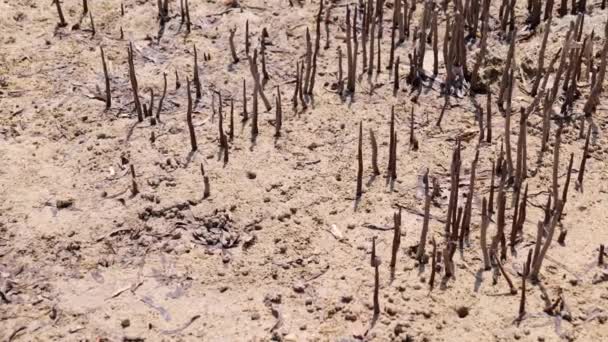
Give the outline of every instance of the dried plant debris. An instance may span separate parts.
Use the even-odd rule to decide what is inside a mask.
[[[226,210],[215,210],[213,213],[197,219],[197,222],[191,226],[193,241],[198,244],[205,245],[209,247],[226,248],[231,248],[239,246],[240,240],[241,228],[239,228],[233,219],[230,212]]]

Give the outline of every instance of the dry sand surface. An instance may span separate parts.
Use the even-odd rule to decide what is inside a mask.
[[[487,230],[487,245],[498,236],[498,258],[514,287],[514,295],[495,261],[491,270],[484,270],[480,238],[483,199],[490,197],[492,162],[498,162],[505,137],[506,111],[496,104],[509,50],[509,23],[501,30],[500,1],[491,1],[486,52],[478,79],[492,91],[492,141],[479,141],[479,116],[487,137],[486,91],[462,80],[453,83],[449,98],[444,95],[446,72],[443,49],[445,31],[455,36],[455,6],[483,5],[483,1],[450,2],[446,12],[438,2],[438,74],[433,76],[433,37],[426,46],[417,88],[407,82],[412,53],[421,46],[418,38],[413,42],[415,27],[421,27],[425,4],[419,1],[411,18],[408,37],[394,49],[399,60],[399,90],[393,95],[394,70],[388,70],[394,2],[383,0],[382,34],[380,74],[362,72],[363,11],[354,12],[357,1],[327,1],[322,12],[315,89],[293,108],[297,64],[307,66],[306,31],[308,27],[314,52],[319,1],[188,1],[191,33],[181,18],[179,1],[169,0],[167,20],[161,33],[157,1],[125,0],[121,16],[121,0],[89,1],[86,16],[81,0],[65,0],[60,4],[67,24],[61,28],[56,5],[50,1],[3,0],[0,11],[0,341],[369,341],[608,341],[608,267],[599,264],[600,245],[608,243],[607,123],[605,92],[590,116],[582,112],[596,78],[601,74],[606,15],[599,0],[587,2],[581,33],[568,51],[554,103],[534,103],[530,91],[536,77],[541,41],[548,26],[542,15],[540,24],[531,31],[526,1],[505,6],[505,15],[512,12],[515,39],[509,145],[515,166],[520,136],[520,107],[532,108],[526,124],[527,177],[515,178],[515,171],[504,168],[495,177],[493,214]],[[525,315],[519,315],[526,260],[537,240],[537,226],[553,188],[555,146],[560,150],[556,172],[560,198],[566,183],[571,152],[574,162],[561,220],[553,198],[548,224],[541,225],[541,244],[551,240],[537,280],[525,281]],[[338,94],[338,47],[342,52],[344,87],[347,82],[346,5],[357,15],[358,49],[355,93]],[[266,29],[264,60],[269,77],[262,85],[271,109],[259,98],[258,135],[252,140],[254,82],[245,49],[245,27],[248,20],[251,58],[256,49],[261,78],[261,33]],[[163,73],[167,73],[167,89],[158,120],[138,121],[129,74],[128,47],[131,42],[141,105],[150,106],[150,92],[154,92],[153,116],[163,92]],[[445,231],[449,199],[458,187],[458,205],[471,224],[462,249]],[[545,53],[545,69],[564,43],[573,14],[561,15],[556,1]],[[199,148],[192,153],[187,119],[187,80],[194,80],[194,45],[197,51],[201,98],[197,99],[191,82],[193,125]],[[468,81],[480,50],[482,22],[473,37],[464,32]],[[429,182],[429,227],[423,258],[417,258],[425,211],[425,180]],[[571,65],[580,65],[572,104],[561,111],[569,95],[562,88]],[[356,200],[359,122],[362,126],[362,195]],[[527,211],[513,247],[510,239],[517,202]],[[394,215],[402,212],[395,268],[390,267],[394,236]],[[106,110],[104,73],[99,47],[104,49],[111,89],[111,107]],[[395,112],[396,160],[389,164],[391,107]],[[549,144],[539,160],[544,112],[550,119]],[[373,176],[371,130],[377,140],[380,175]],[[282,125],[280,137],[275,137],[277,91],[281,91]],[[582,187],[578,183],[587,131],[591,134]],[[453,151],[460,144],[459,177],[451,177]],[[549,72],[545,93],[551,93],[560,62],[559,58]],[[232,28],[239,63],[233,63],[228,42]],[[470,194],[471,165],[478,150],[474,192]],[[243,80],[246,84],[248,121],[243,121]],[[504,256],[498,227],[504,218],[506,242]],[[234,139],[229,138],[231,100],[234,105]],[[201,164],[209,181],[210,196],[205,197]],[[446,276],[446,258],[452,253],[453,276]],[[387,165],[395,164],[397,179],[387,179]],[[225,132],[228,162],[221,147],[220,128]],[[374,293],[377,280],[379,313],[374,317]],[[496,204],[506,195],[504,217]],[[436,265],[432,264],[433,239],[437,245]],[[559,146],[555,144],[558,124],[562,126]],[[409,139],[412,126],[419,149]],[[458,229],[455,210],[449,221]],[[324,28],[328,18],[329,46]]]

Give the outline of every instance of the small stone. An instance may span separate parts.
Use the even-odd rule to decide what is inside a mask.
[[[225,264],[230,262],[231,260],[231,258],[229,254],[224,254],[222,257],[222,262],[225,263]]]
[[[351,312],[346,312],[344,318],[348,321],[355,322],[357,319],[357,315]]]
[[[352,295],[344,295],[341,297],[341,301],[344,303],[349,303],[351,302],[353,298]]]
[[[122,328],[126,328],[130,326],[130,320],[128,319],[123,319],[121,322],[121,326]]]
[[[256,173],[255,173],[251,171],[247,171],[246,174],[247,178],[250,179],[255,179],[257,177]]]
[[[259,320],[260,318],[260,314],[256,312],[254,312],[251,316],[251,320]]]
[[[462,306],[461,306],[456,309],[456,312],[459,318],[464,318],[468,316],[469,312],[469,311],[468,307]]]
[[[267,294],[266,296],[265,294],[264,302],[268,305],[269,303],[280,304],[281,304],[282,300],[282,298],[281,294]]]
[[[75,201],[71,198],[68,198],[64,199],[58,199],[56,202],[56,208],[59,209],[64,209],[72,206],[74,202]]]
[[[409,324],[397,323],[394,328],[394,330],[393,330],[395,335],[398,336],[401,334],[406,332],[406,330],[409,326]]]
[[[306,287],[306,286],[303,282],[297,281],[299,282],[294,283],[293,288],[293,290],[297,293],[303,293]]]
[[[228,286],[224,285],[222,286],[220,286],[219,289],[220,293],[222,293],[226,292],[229,288]]]
[[[295,342],[297,341],[297,337],[296,339],[295,335],[291,334],[288,334],[284,336],[283,341],[286,342]]]
[[[385,310],[390,316],[394,316],[398,313],[396,309],[390,306],[388,307],[386,307]]]

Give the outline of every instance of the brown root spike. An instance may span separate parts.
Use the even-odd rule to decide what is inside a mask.
[[[68,25],[65,19],[61,6],[60,0],[53,0],[53,2],[56,6],[60,22],[58,24],[59,27],[65,27]]]
[[[233,61],[234,64],[238,63],[240,59],[238,58],[235,47],[234,42],[234,37],[236,30],[236,28],[233,28],[229,30],[229,41],[231,53]]]
[[[136,182],[136,175],[133,164],[131,164],[130,167],[130,169],[132,180],[131,192],[133,197],[137,195],[139,193],[138,186]]]
[[[204,188],[203,193],[203,199],[205,199],[209,197],[210,195],[210,189],[209,178],[205,173],[204,167],[202,163],[201,164],[201,173],[203,177]]]
[[[231,105],[230,106],[230,119],[229,136],[229,140],[232,141],[233,141],[234,137],[234,100],[232,97],[230,100]]]
[[[105,81],[106,95],[106,109],[110,109],[111,105],[111,96],[110,79],[108,71],[104,52],[103,47],[100,47],[101,55]]]
[[[429,192],[429,180],[428,175],[429,171],[427,168],[424,178],[425,191],[424,214],[423,221],[423,225],[417,251],[416,258],[420,263],[423,263],[425,258],[425,247],[429,228],[430,212],[431,195]],[[434,268],[434,260],[432,265]]]
[[[488,209],[487,202],[485,196],[482,201],[482,218],[480,234],[480,242],[482,251],[483,263],[484,264],[483,269],[486,270],[491,270],[491,265],[489,255],[487,247],[487,230],[489,226],[490,222],[490,214]]]
[[[135,70],[133,58],[133,50],[131,42],[128,48],[128,55],[129,73],[134,99],[134,103],[138,118],[138,122],[143,122],[143,114],[141,105],[138,93],[138,85]]]
[[[316,31],[315,44],[315,48],[312,61],[312,67],[309,85],[307,89],[307,94],[313,94],[314,87],[315,83],[315,79],[317,71],[317,59],[320,47],[321,27],[321,18],[324,6],[324,2],[325,1],[321,0],[319,5],[319,9],[316,20]]]
[[[187,93],[188,97],[187,116],[187,123],[189,131],[190,137],[191,147],[191,151],[193,152],[197,150],[197,142],[194,128],[192,120],[192,99],[190,87],[190,81],[187,76]]]
[[[275,135],[273,135],[277,138],[281,136],[282,120],[282,111],[281,94],[280,89],[281,88],[277,87],[276,109],[275,124]]]
[[[358,167],[357,172],[356,198],[359,199],[362,195],[362,176],[363,172],[362,141],[362,123],[360,120],[359,125],[359,133],[357,155],[357,163]]]
[[[163,81],[164,79],[163,92],[161,98],[159,102],[158,108],[156,114],[156,120],[159,121],[160,121],[160,115],[165,97],[166,96],[167,86],[167,74],[165,73],[163,73]]]
[[[371,162],[372,162],[373,175],[376,176],[381,174],[378,165],[378,156],[377,158],[378,151],[378,147],[374,132],[370,127],[369,134],[370,132],[370,141],[372,154],[372,158]]]
[[[401,239],[401,207],[398,212],[394,214],[394,221],[393,238],[392,245],[391,258],[390,265],[391,273],[394,277],[394,272],[396,267],[397,259],[397,255],[399,250]]]
[[[201,84],[199,75],[198,60],[196,45],[194,45],[194,62],[193,81],[196,93],[196,99],[198,100],[202,97],[201,88]]]
[[[582,156],[577,179],[576,188],[582,192],[583,190],[583,185],[584,175],[586,167],[586,161],[589,157],[589,145],[591,133],[591,130],[592,126],[590,125],[588,129]]]

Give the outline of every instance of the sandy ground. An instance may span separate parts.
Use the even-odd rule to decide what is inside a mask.
[[[431,210],[431,235],[442,245],[449,187],[450,158],[456,137],[462,138],[463,184],[467,183],[478,134],[473,102],[485,104],[485,95],[453,97],[440,128],[434,126],[443,105],[440,84],[444,72],[442,59],[437,80],[425,83],[416,105],[411,102],[410,88],[402,79],[399,95],[392,97],[392,76],[385,68],[376,78],[361,77],[354,100],[342,102],[335,90],[338,45],[343,45],[344,1],[337,1],[331,15],[329,50],[321,49],[314,104],[295,113],[291,107],[296,61],[304,56],[306,26],[313,32],[317,2],[291,8],[288,1],[242,1],[239,9],[210,1],[189,3],[194,30],[188,36],[180,23],[178,2],[170,1],[171,18],[159,42],[156,1],[125,1],[125,16],[120,15],[120,0],[91,1],[96,30],[93,38],[88,16],[81,19],[81,1],[65,0],[62,5],[69,27],[56,29],[57,13],[50,1],[0,2],[0,291],[0,340],[5,341],[145,340],[152,341],[370,340],[437,341],[550,341],[559,340],[600,341],[608,339],[608,276],[597,264],[599,244],[608,242],[606,108],[602,103],[592,118],[596,126],[582,192],[574,190],[573,180],[560,229],[569,230],[564,246],[553,242],[543,267],[541,282],[526,289],[528,315],[517,325],[522,265],[536,235],[536,226],[551,185],[552,151],[538,164],[540,115],[530,116],[528,144],[530,169],[528,211],[523,240],[503,265],[519,291],[512,296],[502,275],[494,285],[491,271],[482,272],[479,232],[481,198],[488,195],[492,161],[497,158],[505,123],[495,107],[492,144],[481,143],[470,246],[456,256],[456,277],[443,282],[441,270],[434,290],[429,290],[430,267],[420,267],[409,251],[420,239],[424,200],[419,181],[426,168],[441,182],[441,197]],[[260,136],[251,144],[249,122],[242,123],[242,80],[247,82],[250,107],[253,84],[244,53],[244,23],[248,19],[254,48],[264,27],[268,29],[267,66],[271,78],[264,90],[273,104],[277,85],[283,96],[283,135],[274,139],[274,110],[260,113]],[[133,43],[141,100],[148,104],[151,88],[159,100],[165,71],[168,75],[168,89],[159,124],[137,123],[128,76],[127,43]],[[192,78],[194,43],[198,48],[203,95],[193,110],[199,150],[191,154],[186,119],[186,77]],[[236,128],[227,165],[219,158],[217,98],[212,101],[213,90],[223,93],[223,114],[229,113],[229,98],[234,98]],[[499,3],[493,4],[486,76],[500,74],[508,46],[496,30]],[[570,152],[575,153],[573,179],[577,176],[584,140],[578,137],[578,123],[570,123],[564,131],[560,163],[560,185],[564,182]],[[397,179],[392,192],[386,185],[390,107],[396,106],[398,144]],[[515,61],[524,68],[535,68],[543,27],[535,35],[518,43]],[[373,236],[380,256],[380,318],[371,330],[374,271],[369,262]],[[358,122],[364,125],[364,195],[354,211]],[[402,240],[394,280],[390,276],[389,265],[392,236],[392,215],[402,206]],[[604,15],[597,1],[589,3],[584,32],[596,31],[595,51],[601,50]],[[105,89],[99,47],[104,46],[112,79],[113,103],[109,111],[97,97]],[[551,56],[558,50],[572,17],[554,18],[548,50]],[[528,89],[533,77],[519,70],[513,108],[532,102],[523,89]],[[373,129],[378,140],[381,176],[372,178],[368,129]],[[551,316],[542,310],[562,291],[568,312]],[[235,39],[241,62],[232,65],[228,45],[228,29],[238,27]],[[391,6],[386,6],[382,60],[387,65]],[[409,111],[414,104],[418,152],[409,146]],[[203,199],[202,163],[210,179],[211,197]],[[575,111],[579,114],[590,87],[583,80]],[[395,50],[403,62],[413,46],[410,39]],[[527,15],[524,2],[518,3],[517,22],[521,28]],[[130,165],[134,166],[139,194],[132,197]],[[513,110],[513,139],[516,143],[520,110]],[[470,42],[469,64],[480,49]],[[511,224],[511,203],[509,199],[507,226]],[[402,62],[402,78],[410,67]],[[175,70],[182,85],[176,90]]]

